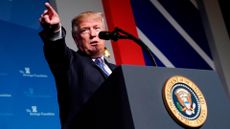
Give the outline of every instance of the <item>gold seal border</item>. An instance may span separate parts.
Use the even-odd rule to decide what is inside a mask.
[[[172,117],[178,122],[186,126],[191,127],[199,127],[203,125],[207,118],[207,113],[208,113],[206,101],[201,91],[195,83],[194,83],[189,79],[183,76],[175,75],[177,76],[173,76],[167,80],[163,88],[163,100],[166,108]],[[183,116],[181,114],[176,108],[174,105],[173,99],[172,98],[171,91],[174,85],[178,83],[183,83],[190,87],[198,97],[198,103],[200,103],[200,108],[201,108],[199,116],[195,119],[193,120],[189,120],[187,119]]]

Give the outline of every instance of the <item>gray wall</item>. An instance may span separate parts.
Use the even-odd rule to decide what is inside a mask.
[[[230,96],[230,56],[229,58],[230,52],[230,42],[228,34],[223,18],[218,1],[219,0],[203,0],[198,2],[201,9],[201,12],[205,29],[208,39],[212,54],[213,55],[216,68],[216,70],[220,76],[223,83]]]

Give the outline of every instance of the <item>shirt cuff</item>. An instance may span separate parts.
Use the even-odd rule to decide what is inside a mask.
[[[63,32],[62,27],[60,27],[60,29],[52,34],[50,35],[50,39],[51,41],[55,41],[60,39],[64,37],[62,34],[63,33],[62,30]]]

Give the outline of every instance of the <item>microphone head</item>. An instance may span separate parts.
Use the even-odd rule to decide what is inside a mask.
[[[99,35],[98,35],[100,39],[109,40],[111,39],[111,33],[107,31],[103,31],[99,32]]]

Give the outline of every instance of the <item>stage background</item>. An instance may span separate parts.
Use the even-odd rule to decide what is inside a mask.
[[[133,34],[138,33],[138,37],[152,50],[158,66],[166,67],[179,68],[213,69],[219,74],[221,79],[228,94],[230,93],[230,60],[228,56],[229,55],[230,43],[229,36],[226,28],[227,20],[224,21],[222,13],[225,14],[225,19],[227,19],[226,13],[229,12],[227,7],[230,5],[222,0],[210,0],[143,0],[145,1],[137,0],[84,0],[80,1],[68,0],[64,1],[60,0],[55,0],[56,5],[63,22],[63,24],[67,30],[71,29],[70,22],[73,16],[84,10],[93,10],[102,11],[106,14],[109,31],[112,31],[114,26],[118,26],[125,30],[132,27],[132,31],[128,31]],[[130,64],[129,59],[138,60],[142,59],[137,58],[135,51],[132,51],[125,47],[120,44],[127,44],[127,42],[123,40],[119,40],[119,43],[113,43],[108,42],[107,45],[112,55],[109,59],[112,62],[119,64]],[[76,47],[72,40],[71,33],[67,33],[67,44],[72,48],[76,50]],[[128,24],[133,22],[125,17],[132,15],[136,25]],[[145,64],[149,66],[149,60],[145,55]],[[123,60],[119,60],[116,58],[123,58],[127,58]],[[116,47],[117,44],[122,46]],[[117,23],[125,23],[123,24],[115,24]],[[220,4],[222,5],[220,9]]]
[[[67,31],[67,45],[74,50],[78,50],[71,37],[71,19],[76,15],[83,11],[88,10],[101,11],[105,13],[107,22],[107,28],[111,31],[113,30],[112,26],[116,25],[125,30],[129,27],[133,30],[129,33],[137,33],[137,35],[151,50],[159,67],[182,68],[198,69],[217,70],[225,86],[227,93],[229,81],[229,48],[229,37],[219,29],[223,27],[223,23],[219,21],[214,23],[211,21],[221,19],[221,14],[214,15],[218,3],[214,0],[215,6],[211,6],[209,2],[204,0],[203,6],[194,0],[108,0],[50,0],[51,4],[56,8],[61,17],[62,23]],[[0,129],[56,129],[60,128],[58,109],[54,79],[44,58],[42,49],[43,44],[38,34],[41,30],[38,20],[44,9],[44,4],[45,0],[0,0],[0,39],[1,37],[0,47]],[[113,63],[122,64],[135,64],[125,60],[118,60],[121,55],[134,60],[143,60],[132,55],[134,55],[130,49],[126,49],[126,55],[119,54],[124,50],[122,45],[118,47],[108,40],[106,45],[112,55],[108,60]],[[133,18],[134,26],[122,27],[131,21],[120,17],[128,12]],[[143,53],[144,65],[151,65],[148,57]],[[118,12],[110,14],[113,9]],[[211,31],[211,35],[207,34],[207,30]],[[208,13],[202,15],[202,10]],[[121,39],[121,43],[128,43]],[[108,7],[110,2],[115,3]],[[119,12],[120,9],[124,9],[124,12]],[[122,24],[117,25],[118,22],[122,22]]]

